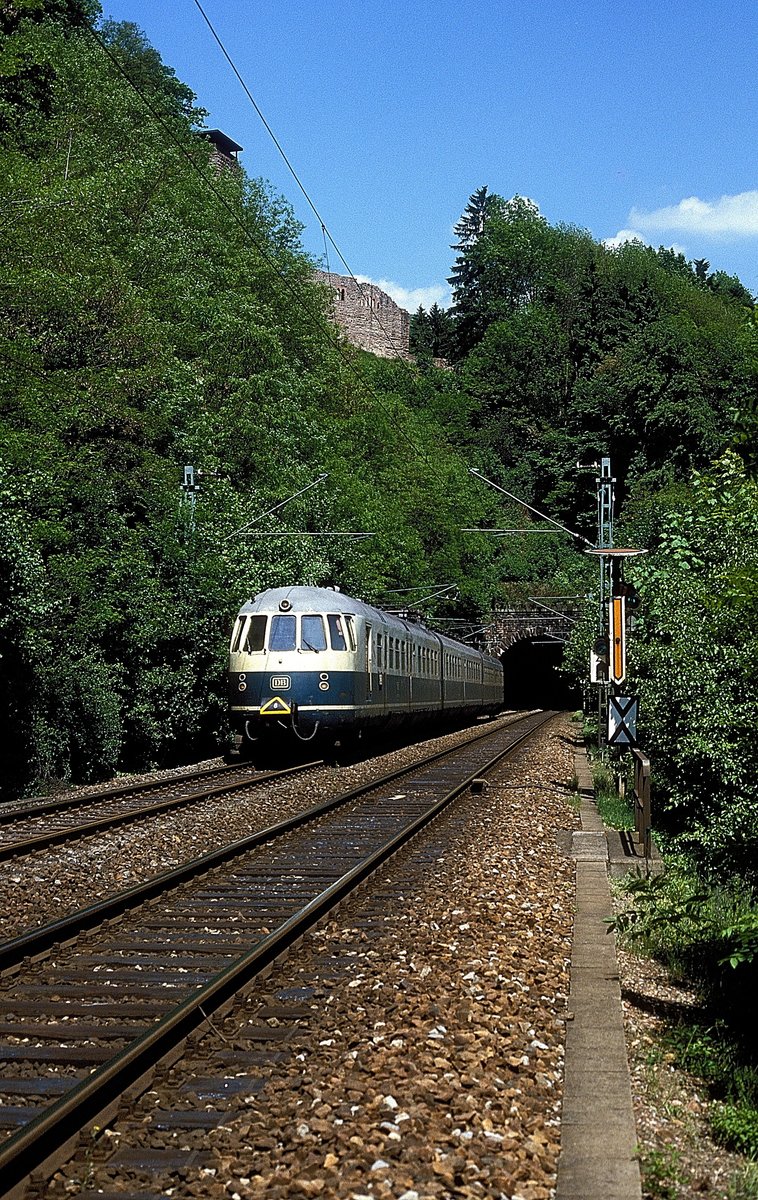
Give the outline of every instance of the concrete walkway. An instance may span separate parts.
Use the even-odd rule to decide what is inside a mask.
[[[581,830],[573,834],[573,853],[576,860],[576,909],[574,922],[569,1009],[572,1018],[567,1022],[565,1080],[556,1200],[641,1200],[640,1170],[635,1155],[636,1138],[614,937],[607,932],[606,919],[612,915],[608,870],[608,843],[603,825],[594,802],[591,775],[584,747],[577,747],[576,770],[581,798]]]

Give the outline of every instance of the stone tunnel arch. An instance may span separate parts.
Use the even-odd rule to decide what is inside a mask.
[[[488,650],[500,657],[504,670],[505,703],[508,708],[532,708],[575,709],[581,706],[581,691],[578,685],[562,671],[564,645],[578,614],[572,606],[566,606],[560,611],[540,602],[534,601],[528,604],[492,612],[487,629]]]

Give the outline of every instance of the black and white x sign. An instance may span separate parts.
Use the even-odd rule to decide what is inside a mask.
[[[638,698],[613,695],[609,697],[608,718],[608,744],[619,746],[637,746],[637,732]]]

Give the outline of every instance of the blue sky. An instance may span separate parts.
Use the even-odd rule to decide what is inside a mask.
[[[707,258],[713,268],[737,274],[754,294],[758,292],[758,3],[750,0],[385,0],[200,0],[354,273],[384,285],[406,308],[447,302],[454,226],[472,192],[483,185],[507,198],[517,193],[534,199],[548,220],[578,225],[600,240],[635,233],[654,245],[675,245],[690,259]],[[104,15],[135,22],[208,111],[208,127],[219,127],[245,147],[240,159],[250,175],[266,177],[288,199],[305,227],[303,246],[314,255],[323,256],[323,235],[316,220],[191,0],[103,0]],[[341,269],[330,248],[330,268]]]

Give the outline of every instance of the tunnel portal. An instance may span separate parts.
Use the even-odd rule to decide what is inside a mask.
[[[575,709],[581,706],[581,691],[572,679],[561,671],[563,655],[563,641],[540,638],[524,638],[513,643],[500,656],[504,670],[505,702],[506,708],[520,709],[524,708]]]

